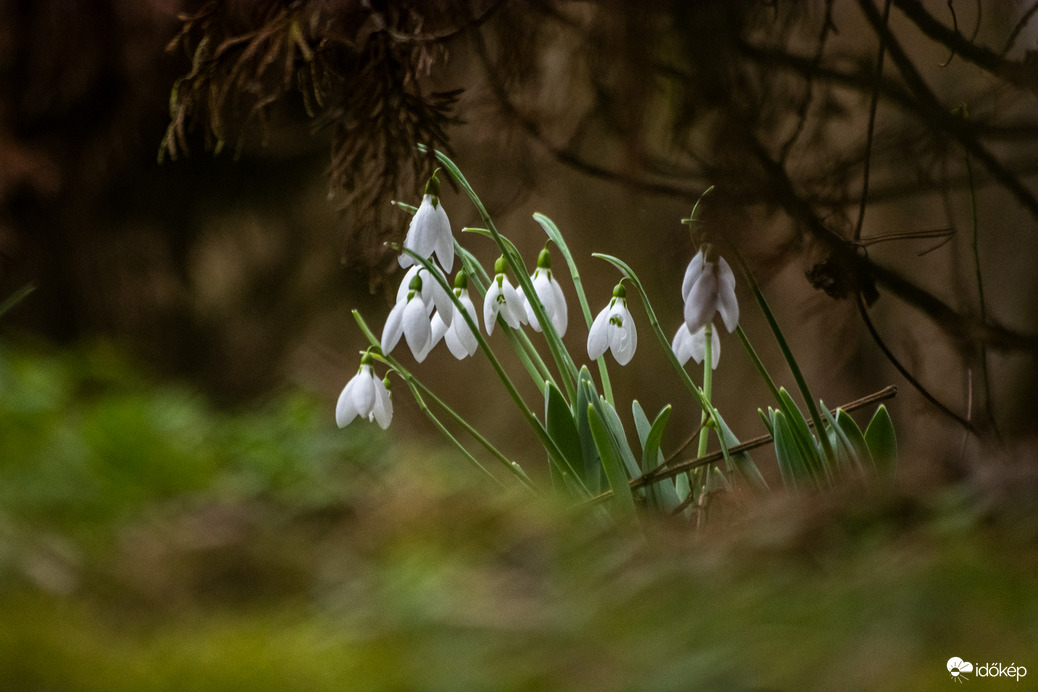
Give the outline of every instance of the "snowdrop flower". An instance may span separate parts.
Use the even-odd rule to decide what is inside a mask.
[[[448,218],[439,198],[439,183],[435,172],[426,185],[422,202],[412,218],[403,244],[404,248],[412,251],[423,258],[431,258],[435,254],[440,265],[448,272],[452,269],[454,261],[454,242]],[[415,264],[414,258],[403,252],[398,260],[401,267],[408,268]]]
[[[375,422],[384,430],[390,425],[393,413],[391,396],[388,386],[388,377],[383,381],[374,376],[371,354],[365,352],[358,372],[347,384],[339,396],[336,407],[336,422],[339,428],[343,428],[359,416]]]
[[[634,321],[627,307],[626,292],[621,282],[614,287],[612,300],[596,317],[589,331],[587,346],[588,354],[591,359],[596,359],[602,356],[606,351],[611,349],[614,357],[620,365],[626,365],[634,355],[637,345],[637,333]]]
[[[389,354],[403,335],[416,360],[422,363],[431,348],[432,331],[429,316],[431,310],[421,298],[423,282],[422,278],[417,271],[409,284],[409,288],[403,300],[398,300],[390,312],[383,330],[381,345],[383,353]]]
[[[445,289],[435,277],[430,277],[428,271],[420,265],[416,264],[411,267],[405,275],[399,286],[396,296],[396,303],[406,302],[407,296],[415,277],[421,277],[420,292],[419,296],[426,307],[427,314],[432,313],[434,307],[445,319],[445,323],[449,325],[453,315],[453,303]],[[437,269],[440,278],[446,283],[446,277]]]
[[[485,295],[483,308],[484,324],[488,335],[491,335],[496,325],[498,315],[500,315],[507,325],[514,329],[527,321],[524,302],[506,277],[507,264],[503,255],[495,262],[495,275]]]
[[[712,246],[705,243],[689,264],[684,275],[682,286],[682,296],[684,300],[684,320],[689,332],[695,333],[712,320],[715,314],[719,313],[728,331],[732,332],[737,327],[739,316],[739,309],[735,293],[735,277],[728,263],[714,252]]]
[[[448,348],[458,361],[474,354],[479,345],[474,333],[463,316],[457,314],[443,335]],[[456,275],[454,293],[461,305],[478,329],[478,322],[476,310],[467,290],[468,282],[467,275],[463,269]],[[459,309],[455,306],[455,312]]]
[[[672,342],[672,349],[681,365],[685,364],[691,357],[698,363],[702,363],[705,357],[706,342],[705,338],[706,324],[694,333],[688,329],[688,325],[682,322]],[[719,361],[720,351],[720,342],[717,329],[711,329],[711,369],[716,370]]]
[[[568,310],[561,288],[552,275],[550,254],[546,246],[540,253],[537,262],[537,267],[531,277],[534,289],[544,308],[545,314],[554,326],[560,338],[564,336],[567,328],[568,316]],[[528,297],[518,291],[524,304],[527,319],[532,328],[538,332],[543,331]]]

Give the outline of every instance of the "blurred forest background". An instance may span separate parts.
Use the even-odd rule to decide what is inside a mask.
[[[679,323],[681,274],[694,251],[681,220],[711,183],[702,228],[727,253],[741,252],[759,279],[816,394],[832,407],[895,383],[902,484],[934,494],[803,516],[781,541],[815,540],[814,521],[857,526],[856,512],[924,531],[880,550],[880,564],[902,564],[907,547],[946,541],[997,516],[1034,516],[1038,474],[1032,394],[1038,387],[1038,3],[892,0],[657,2],[519,0],[223,0],[0,0],[0,301],[30,284],[35,290],[0,318],[0,520],[8,546],[0,557],[6,580],[15,628],[1,651],[10,682],[62,682],[60,667],[43,674],[42,651],[69,663],[142,661],[124,684],[135,689],[160,658],[189,670],[206,657],[168,634],[118,640],[104,654],[91,646],[141,614],[162,621],[172,604],[277,602],[278,609],[211,625],[200,641],[261,659],[288,602],[340,614],[358,599],[377,605],[346,618],[357,656],[310,678],[307,651],[341,635],[309,620],[277,661],[318,685],[326,674],[455,682],[429,634],[418,670],[394,669],[427,626],[464,650],[482,628],[508,633],[534,653],[538,627],[571,644],[577,621],[612,632],[630,612],[580,601],[579,570],[632,577],[623,599],[719,578],[680,558],[670,577],[624,572],[646,557],[587,526],[561,539],[538,517],[461,503],[428,496],[462,481],[418,465],[461,466],[450,454],[423,456],[436,439],[401,387],[389,435],[358,424],[335,432],[332,407],[364,344],[348,313],[355,306],[379,329],[401,275],[388,242],[401,242],[409,220],[389,200],[416,203],[433,163],[413,146],[425,142],[449,152],[530,263],[544,240],[532,212],[553,217],[576,251],[592,303],[607,296],[618,276],[590,252],[621,256],[641,275],[669,332]],[[927,688],[960,635],[979,626],[1008,657],[1034,643],[1033,520],[1026,535],[917,558],[904,585],[833,586],[828,597],[879,601],[899,627],[828,647],[820,634],[798,668],[762,639],[757,658],[777,667],[744,672],[733,649],[704,634],[701,663],[655,668],[655,684],[795,684],[820,660],[813,687],[838,689],[850,667],[863,687],[913,676],[919,656],[934,654],[935,672],[911,679]],[[512,435],[515,417],[481,358],[459,362],[440,349],[417,370],[461,412],[517,455],[534,454],[536,440]],[[614,386],[652,411],[675,402],[674,444],[694,428],[699,416],[646,338],[634,362],[616,373]],[[718,375],[717,405],[741,438],[761,433],[755,410],[769,399],[736,339],[727,338]],[[733,597],[770,613],[776,633],[793,626],[773,599],[788,578],[804,603],[832,582],[800,581],[799,563],[774,581],[737,580]],[[457,236],[490,267],[490,243],[458,233],[479,220],[464,196],[445,184],[443,199]],[[743,324],[775,374],[785,372],[780,355],[740,279]],[[547,670],[512,669],[514,684],[578,682],[594,668],[558,657]],[[927,614],[939,590],[978,597],[959,619]],[[550,563],[547,573],[570,584],[548,598],[525,558]],[[620,658],[635,667],[680,651],[631,645]],[[1023,545],[1022,563],[973,573],[970,566]],[[502,597],[495,584],[510,594],[507,608],[524,626],[477,607]],[[508,650],[484,643],[480,659],[493,678]],[[621,552],[618,562],[588,556],[579,535]],[[40,595],[84,593],[89,606],[44,605]],[[473,603],[449,591],[454,569],[472,579]],[[881,673],[857,665],[868,653],[898,659]],[[402,528],[434,518],[424,548]],[[359,479],[393,491],[376,503],[358,489]],[[667,535],[666,554],[685,554],[687,538]],[[575,608],[556,623],[543,598]],[[572,327],[566,341],[579,354],[587,332]],[[67,617],[82,638],[52,634]],[[656,617],[646,608],[631,627],[648,629]],[[986,579],[1010,590],[995,596],[978,586]],[[241,682],[245,666],[216,679]],[[300,544],[329,551],[322,562]],[[491,568],[472,555],[494,551]],[[841,575],[864,564],[849,556]],[[448,548],[462,537],[463,559]]]

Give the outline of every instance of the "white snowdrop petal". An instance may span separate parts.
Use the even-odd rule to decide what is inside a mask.
[[[403,328],[404,336],[413,354],[418,362],[422,362],[427,354],[431,340],[431,325],[423,304],[420,300],[412,299],[407,305],[403,314]]]
[[[683,278],[682,287],[682,299],[687,301],[689,293],[693,285],[703,271],[705,264],[705,258],[701,249],[693,258],[687,267]]]
[[[340,428],[344,428],[356,418],[358,412],[352,400],[352,389],[356,380],[356,376],[347,383],[342,391],[337,401],[335,415],[337,426]]]
[[[696,332],[712,319],[716,312],[717,302],[717,286],[716,277],[711,271],[704,271],[693,284],[684,305],[684,316],[686,325],[691,332]]]
[[[398,302],[391,310],[388,316],[383,331],[380,345],[383,353],[388,354],[393,350],[398,343],[403,333],[403,315],[407,305],[407,302]]]
[[[388,429],[392,419],[393,409],[391,395],[382,380],[375,380],[375,402],[371,415],[383,431]]]
[[[501,311],[507,324],[513,328],[519,328],[525,321],[525,311],[522,307],[522,302],[517,292],[507,280],[504,280],[501,289],[502,296],[504,297],[504,305]]]
[[[684,366],[692,356],[692,334],[683,322],[679,327],[672,342],[672,349],[680,365]]]

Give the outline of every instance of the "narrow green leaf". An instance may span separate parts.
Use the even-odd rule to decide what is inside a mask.
[[[786,389],[784,387],[779,390],[782,411],[786,414],[786,421],[790,426],[790,430],[796,443],[800,447],[807,469],[817,476],[822,476],[821,469],[822,462],[817,443],[809,428],[805,417]]]
[[[647,473],[661,464],[664,458],[660,448],[663,430],[672,410],[668,404],[658,415],[655,422],[651,423],[637,400],[632,400],[632,412],[642,450],[642,473]],[[646,497],[650,507],[668,513],[680,504],[675,488],[673,479],[663,479],[651,485]]]
[[[842,409],[837,409],[836,418],[837,423],[848,439],[855,450],[863,469],[867,468],[874,469],[875,463],[861,430],[853,418],[847,412]]]
[[[614,439],[617,448],[631,478],[640,476],[640,466],[631,449],[621,419],[613,406],[603,397],[599,397],[599,404],[597,408],[601,415],[603,421],[606,425]]]
[[[734,467],[749,483],[754,490],[765,491],[769,489],[766,481],[747,451],[729,456]],[[715,408],[715,418],[728,449],[739,444],[739,440],[730,429]]]
[[[828,408],[822,403],[820,410],[827,423],[826,433],[830,436],[830,444],[836,455],[836,459],[839,469],[845,473],[862,468],[860,459],[850,440]]]
[[[545,384],[545,419],[547,432],[563,455],[573,472],[580,474],[583,470],[583,460],[579,434],[569,405],[557,387],[550,382]],[[556,471],[555,465],[551,464],[553,471],[553,479]]]
[[[774,443],[777,460],[784,485],[792,490],[798,487],[802,478],[810,475],[799,444],[796,440],[796,436],[783,411],[775,410],[772,414],[772,427],[774,431]]]
[[[885,406],[880,404],[865,431],[864,438],[878,470],[882,473],[894,473],[896,469],[897,455],[897,443],[893,423]]]
[[[587,415],[590,430],[602,460],[602,464],[616,503],[622,513],[633,516],[635,507],[633,496],[629,483],[629,478],[623,468],[623,463],[612,436],[602,418],[594,405],[588,405],[587,410]]]
[[[602,462],[589,427],[588,418],[585,412],[588,406],[597,403],[598,397],[593,380],[587,367],[583,365],[578,375],[575,415],[582,453],[584,473],[587,487],[594,492],[599,492],[605,489],[605,480],[602,475]]]

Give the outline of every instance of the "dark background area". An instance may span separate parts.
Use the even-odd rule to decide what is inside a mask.
[[[909,474],[958,476],[979,464],[973,450],[997,457],[1031,443],[1035,420],[1028,402],[1035,387],[1038,128],[1036,22],[1028,3],[858,2],[523,2],[5,2],[0,8],[0,284],[4,296],[31,282],[37,290],[2,321],[7,335],[65,345],[112,338],[162,376],[189,381],[228,406],[276,391],[304,387],[334,401],[363,344],[348,315],[355,306],[379,329],[398,279],[388,241],[400,242],[408,220],[389,200],[416,201],[431,164],[411,146],[418,140],[446,147],[531,263],[543,239],[529,214],[545,212],[564,230],[579,256],[591,300],[606,295],[616,278],[590,251],[622,255],[644,278],[669,331],[678,323],[680,275],[693,251],[681,221],[705,186],[714,184],[702,227],[727,252],[742,252],[765,289],[818,395],[834,406],[893,383],[901,388],[895,410]],[[422,370],[460,410],[501,435],[515,422],[485,363],[434,353]],[[767,397],[734,337],[724,340],[717,401],[743,437],[758,433],[755,410]],[[683,397],[646,338],[636,361],[618,374],[616,387],[654,409]],[[740,280],[745,328],[777,373],[783,369],[776,350]],[[443,197],[456,232],[478,219],[464,197],[447,188]],[[888,349],[925,394],[892,365],[862,320],[865,314]],[[463,239],[489,265],[495,259],[486,240]],[[413,406],[398,395],[400,420],[417,420]],[[690,430],[696,421],[692,405],[676,403]],[[580,353],[585,331],[574,327],[567,341]],[[943,236],[870,239],[933,231]],[[978,219],[974,244],[970,175]],[[393,430],[426,430],[405,422]]]

